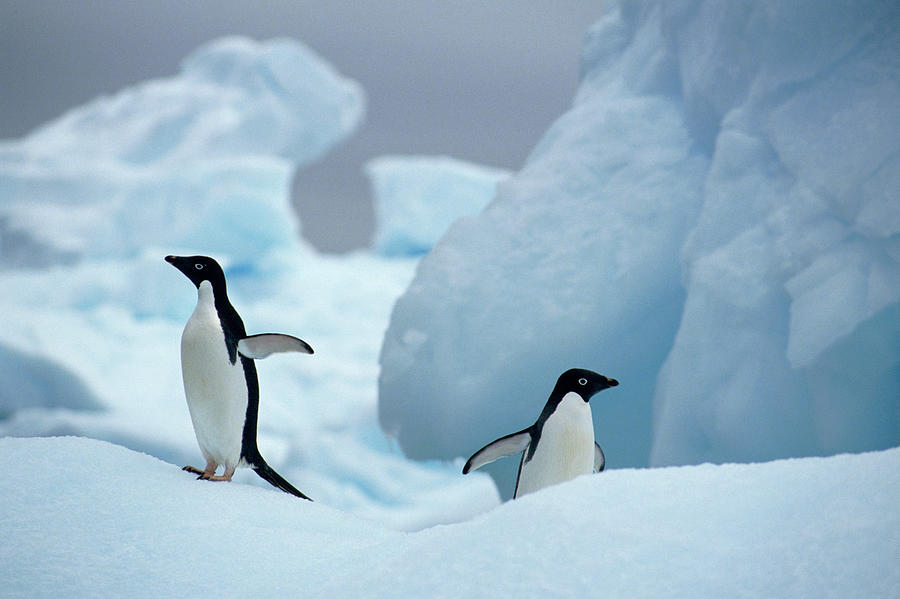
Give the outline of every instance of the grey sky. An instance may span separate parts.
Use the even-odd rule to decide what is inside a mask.
[[[75,105],[146,79],[174,75],[182,58],[203,42],[227,34],[243,34],[259,39],[281,36],[297,37],[365,88],[368,99],[367,118],[360,131],[321,162],[296,173],[293,196],[301,212],[304,234],[322,249],[339,251],[366,244],[371,231],[371,205],[361,167],[368,158],[388,153],[444,154],[493,166],[517,169],[548,125],[570,105],[577,82],[579,52],[584,31],[600,16],[602,2],[465,0],[441,2],[400,0],[365,3],[355,0],[249,2],[239,0],[71,1],[0,1],[0,137],[17,137]]]

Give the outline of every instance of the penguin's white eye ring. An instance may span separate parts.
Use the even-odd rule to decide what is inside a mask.
[[[205,265],[200,263],[196,263],[194,267],[198,270],[202,270],[203,269]]]
[[[579,379],[578,382],[580,385],[584,386],[588,383],[587,379],[582,377],[582,378]]]

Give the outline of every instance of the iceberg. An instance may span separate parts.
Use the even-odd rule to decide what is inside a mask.
[[[497,184],[511,175],[509,171],[479,165],[445,156],[402,156],[390,155],[379,157],[368,162],[364,169],[371,182],[376,218],[374,249],[385,256],[421,256],[428,252],[439,238],[459,219],[479,212],[493,199]]]
[[[588,31],[582,57],[582,79],[571,109],[551,126],[518,173],[500,184],[495,198],[481,213],[458,222],[422,261],[409,287],[395,305],[380,355],[379,420],[408,456],[419,460],[464,458],[487,441],[532,423],[559,373],[570,367],[590,368],[618,379],[622,385],[593,405],[595,432],[611,467],[756,461],[887,448],[900,443],[900,203],[897,199],[900,177],[900,78],[900,12],[896,3],[876,1],[824,7],[817,3],[692,1],[608,2],[603,18]],[[510,488],[515,466],[497,466],[493,473],[502,489]]]
[[[365,96],[357,83],[343,77],[301,43],[286,38],[260,42],[233,36],[210,42],[185,58],[178,75],[144,83],[78,107],[21,139],[0,142],[0,233],[4,234],[0,267],[44,266],[113,255],[134,257],[137,247],[204,247],[208,251],[257,259],[271,248],[287,245],[296,235],[283,193],[294,167],[314,161],[356,129],[364,114]]]

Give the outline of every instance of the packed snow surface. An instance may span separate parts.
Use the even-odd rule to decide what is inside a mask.
[[[320,503],[310,503],[272,489],[196,480],[175,465],[104,442],[76,438],[0,439],[2,514],[0,518],[0,563],[4,597],[64,596],[69,597],[320,597],[330,599],[369,597],[485,597],[636,597],[853,598],[896,597],[900,586],[900,450],[755,464],[612,471],[583,477],[507,503],[466,522],[403,534]]]
[[[683,2],[610,0],[601,19],[588,32],[582,57],[583,77],[572,108],[552,125],[517,175],[499,184],[497,196],[482,213],[458,222],[423,259],[410,286],[396,304],[380,355],[379,418],[407,455],[419,459],[465,457],[490,440],[533,423],[559,374],[570,367],[589,368],[620,380],[621,386],[592,400],[596,434],[611,467],[749,461],[886,448],[900,444],[900,96],[900,3],[876,0],[848,3],[695,0]],[[517,465],[510,459],[494,473],[507,493]]]

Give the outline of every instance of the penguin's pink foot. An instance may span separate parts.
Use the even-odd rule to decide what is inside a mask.
[[[231,481],[236,468],[227,468],[226,466],[225,472],[221,475],[215,475],[215,469],[212,470],[212,472],[205,472],[198,478],[203,480],[218,481],[224,481],[229,482]]]
[[[199,475],[198,478],[203,479],[214,476],[216,471],[218,467],[217,463],[213,461],[208,461],[206,464],[205,469],[201,471],[201,470],[192,466],[188,465],[183,467],[182,470],[195,474]]]

